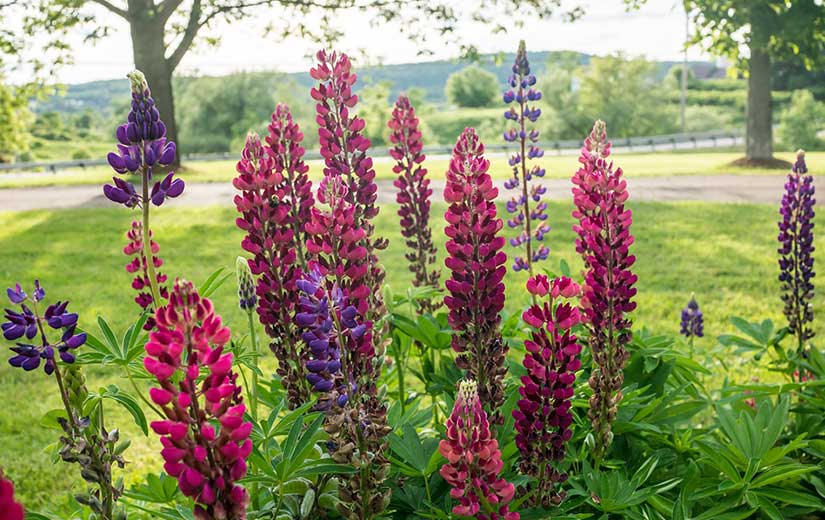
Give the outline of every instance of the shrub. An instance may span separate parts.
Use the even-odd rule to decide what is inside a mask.
[[[793,92],[790,104],[780,117],[780,124],[778,130],[778,137],[783,147],[787,149],[795,149],[800,148],[808,150],[819,149],[822,145],[822,141],[817,134],[825,125],[825,104],[816,101],[809,90],[798,90]]]
[[[483,107],[491,105],[497,96],[499,89],[499,84],[495,75],[474,64],[448,76],[445,90],[445,94],[450,103],[459,107]]]

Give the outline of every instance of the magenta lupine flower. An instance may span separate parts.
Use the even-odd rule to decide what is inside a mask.
[[[533,328],[531,338],[525,341],[526,354],[523,363],[528,375],[522,376],[519,391],[521,397],[513,413],[517,433],[515,441],[521,455],[520,468],[522,473],[537,479],[535,493],[529,502],[536,506],[548,507],[559,504],[564,499],[564,492],[557,487],[567,479],[567,475],[554,465],[565,458],[565,444],[572,435],[571,399],[574,393],[575,372],[582,366],[578,357],[581,347],[571,329],[580,322],[579,310],[569,301],[559,301],[577,297],[580,292],[579,286],[566,277],[555,278],[551,285],[546,276],[538,275],[528,280],[527,289],[538,300],[523,315],[523,320]]]
[[[398,175],[393,184],[398,190],[396,197],[401,228],[408,250],[405,256],[409,263],[409,270],[414,273],[413,286],[418,287],[429,286],[435,288],[439,287],[439,271],[434,269],[436,250],[432,241],[432,232],[429,223],[431,189],[426,169],[422,165],[424,160],[422,135],[419,128],[419,121],[408,97],[402,94],[398,97],[388,125],[391,131],[390,142],[394,145],[390,150],[390,154],[396,161],[392,171]],[[421,311],[430,312],[436,308],[431,300],[421,300],[419,304]]]
[[[502,250],[505,239],[498,234],[504,225],[497,215],[495,200],[498,193],[488,173],[489,161],[483,157],[484,147],[474,129],[466,128],[455,145],[447,174],[444,197],[449,206],[445,214],[448,256],[444,262],[451,272],[451,277],[444,283],[448,293],[443,300],[449,311],[449,322],[454,331],[451,347],[460,354],[456,360],[457,366],[467,371],[467,376],[477,381],[482,401],[490,412],[494,423],[503,419],[497,410],[504,400],[505,357],[508,349],[502,340],[499,327],[501,311],[505,300],[503,279],[505,272],[506,255]]]
[[[152,203],[159,207],[167,198],[178,197],[184,190],[184,180],[174,178],[173,173],[169,173],[160,181],[155,182],[149,194],[148,186],[152,179],[153,169],[165,167],[173,163],[176,155],[176,143],[166,140],[166,128],[159,115],[144,75],[139,71],[134,71],[128,75],[131,82],[132,96],[131,108],[126,123],[118,127],[116,132],[118,152],[108,153],[108,162],[115,172],[122,175],[134,174],[143,175],[142,182],[147,183],[142,195],[137,193],[132,182],[113,176],[114,185],[105,185],[103,190],[106,197],[116,203],[131,207]]]
[[[312,206],[311,184],[306,175],[308,168],[302,160],[303,150],[299,143],[303,137],[285,105],[279,105],[272,117],[268,147],[262,143],[257,135],[250,133],[236,168],[239,174],[232,183],[241,193],[234,197],[236,208],[243,215],[236,219],[236,225],[247,233],[242,242],[243,249],[255,255],[248,262],[252,273],[258,276],[256,291],[258,298],[258,316],[271,340],[270,348],[280,362],[277,371],[286,390],[290,407],[296,408],[308,401],[309,395],[304,366],[306,358],[301,339],[301,328],[293,321],[300,295],[296,284],[306,268],[305,233],[303,228],[309,217],[309,210]]]
[[[195,501],[195,518],[201,520],[217,519],[244,520],[249,499],[247,491],[236,482],[247,474],[246,459],[253,449],[250,435],[252,424],[243,420],[245,407],[242,401],[242,390],[233,371],[233,354],[224,352],[224,346],[230,341],[230,329],[223,326],[210,300],[199,296],[193,285],[187,281],[176,281],[167,305],[156,310],[157,327],[145,347],[144,368],[157,379],[159,386],[150,389],[150,397],[166,414],[167,419],[153,422],[150,427],[161,437],[164,471],[177,479],[182,493]]]
[[[440,474],[452,488],[450,492],[451,497],[460,503],[452,508],[453,514],[465,517],[471,517],[481,520],[519,520],[520,516],[517,512],[509,512],[509,504],[513,498],[515,489],[513,484],[500,477],[503,464],[497,440],[493,436],[487,416],[481,404],[475,380],[464,380],[460,382],[453,410],[446,423],[446,439],[440,440],[439,451],[447,460],[440,470]]]
[[[19,312],[7,308],[4,315],[5,321],[0,326],[4,338],[9,341],[15,341],[15,346],[9,348],[15,355],[9,359],[9,365],[29,371],[36,370],[43,362],[45,374],[52,375],[57,368],[56,354],[64,363],[71,364],[76,360],[73,350],[84,344],[87,338],[86,333],[76,333],[78,314],[67,311],[68,301],[59,301],[46,307],[45,312],[40,312],[40,303],[45,297],[45,292],[36,279],[31,296],[24,292],[19,284],[6,290],[11,303],[20,307]],[[48,329],[59,331],[60,340],[51,340],[47,334]],[[32,342],[39,333],[39,342]]]
[[[629,313],[637,306],[631,300],[637,291],[633,286],[638,277],[630,270],[636,258],[628,252],[633,240],[630,230],[632,212],[624,206],[629,194],[621,170],[608,161],[611,144],[607,139],[605,123],[597,120],[591,133],[585,140],[579,160],[581,166],[572,178],[575,209],[572,216],[580,221],[572,227],[577,234],[576,248],[583,258],[585,268],[581,302],[584,320],[590,327],[590,344],[594,366],[589,382],[593,392],[590,402],[590,416],[596,439],[596,459],[603,457],[612,440],[611,423],[615,417],[618,404],[622,397],[623,368],[630,355],[624,346],[631,340]]]
[[[11,481],[4,478],[2,471],[0,471],[0,518],[7,520],[24,520],[24,508],[15,500],[14,491],[14,485]]]
[[[543,177],[546,171],[538,164],[534,164],[528,168],[528,162],[543,157],[544,152],[538,145],[539,131],[534,127],[528,129],[528,124],[535,124],[542,111],[538,107],[528,105],[541,99],[541,92],[535,88],[536,78],[531,72],[524,41],[521,41],[512,68],[512,73],[508,81],[510,89],[504,92],[503,97],[505,104],[514,104],[504,114],[505,119],[514,122],[517,126],[504,132],[503,137],[507,143],[518,143],[519,149],[508,159],[514,175],[505,182],[505,188],[518,191],[506,205],[507,212],[514,215],[507,222],[509,228],[519,229],[519,234],[509,240],[513,247],[524,246],[525,255],[514,256],[513,271],[527,270],[532,276],[534,263],[546,259],[549,254],[549,248],[541,242],[550,229],[546,221],[547,202],[542,201],[542,197],[547,191],[546,187],[539,184],[529,184],[533,179]]]
[[[368,254],[367,259],[366,285],[372,289],[367,296],[369,304],[366,310],[360,309],[370,321],[377,322],[383,318],[386,312],[380,287],[385,275],[376,255],[377,251],[387,248],[387,240],[373,237],[374,229],[372,219],[378,214],[377,189],[372,159],[367,155],[371,142],[362,133],[366,122],[351,112],[359,100],[352,90],[357,79],[347,54],[334,52],[328,53],[322,50],[316,54],[319,63],[310,70],[310,76],[321,83],[311,89],[311,96],[315,101],[321,154],[325,161],[324,182],[329,183],[332,178],[340,178],[345,189],[343,193],[347,203],[352,206],[355,226],[364,230],[364,237],[361,241]],[[380,336],[376,336],[375,341],[384,341]]]
[[[127,272],[135,275],[131,287],[138,292],[135,301],[143,310],[153,310],[155,306],[153,297],[150,289],[149,274],[145,254],[143,230],[141,222],[133,220],[131,228],[126,235],[130,242],[123,249],[124,254],[134,258],[124,266]],[[164,285],[167,280],[167,276],[157,270],[163,265],[163,260],[158,256],[159,246],[151,237],[150,230],[150,249],[152,256],[152,263],[155,269],[154,273],[162,300],[159,304],[163,305],[168,298],[168,288]],[[144,325],[144,330],[152,330],[155,325],[155,318],[151,314]]]
[[[804,152],[800,150],[797,154],[797,159],[785,185],[785,192],[782,198],[780,212],[782,219],[778,225],[780,280],[783,293],[784,313],[788,321],[789,332],[797,336],[798,352],[804,355],[807,341],[815,335],[811,326],[813,322],[813,310],[811,302],[814,296],[814,286],[812,280],[814,276],[813,239],[815,192],[812,175],[809,175],[804,156]]]

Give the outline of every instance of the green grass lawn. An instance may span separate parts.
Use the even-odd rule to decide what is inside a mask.
[[[742,151],[706,151],[694,152],[681,151],[654,153],[615,153],[614,158],[630,178],[637,177],[683,175],[752,174],[759,175],[782,174],[784,170],[731,167],[728,163],[742,156]],[[47,172],[17,176],[0,174],[0,188],[35,186],[98,184],[110,181],[114,173],[107,167],[99,166],[81,170],[63,171],[53,174]],[[235,176],[235,161],[215,161],[184,164],[183,178],[191,182],[227,182]],[[548,176],[554,178],[569,178],[578,166],[577,155],[555,155],[548,151],[541,164],[546,168]],[[443,178],[448,166],[447,159],[435,159],[424,162],[432,178]],[[391,159],[382,158],[375,161],[376,174],[378,179],[394,179]],[[492,161],[491,172],[494,177],[503,179],[511,174],[505,158],[500,157]],[[818,164],[825,164],[825,152],[810,152],[807,157],[808,163],[815,172]],[[320,178],[323,166],[321,161],[309,161],[313,178]],[[778,158],[790,161],[795,157],[793,153],[776,153]]]
[[[733,331],[727,320],[732,314],[754,319],[769,318],[782,324],[775,251],[777,209],[771,206],[694,203],[638,203],[633,206],[638,298],[634,324],[662,333],[677,334],[680,310],[694,291],[705,313],[707,337],[699,342],[700,347],[715,345],[715,335]],[[123,269],[124,234],[134,215],[120,208],[0,213],[0,289],[19,281],[28,287],[37,276],[47,290],[47,300],[71,299],[70,309],[80,313],[80,324],[93,330],[97,315],[104,315],[119,332],[138,315],[128,274]],[[58,462],[55,468],[46,448],[58,432],[40,426],[41,414],[59,405],[53,381],[41,372],[24,373],[7,365],[5,348],[0,364],[0,390],[5,402],[0,412],[0,464],[18,484],[22,500],[33,509],[60,504],[69,488],[79,485],[71,469]],[[233,267],[242,233],[234,225],[235,212],[230,208],[175,208],[173,202],[156,211],[153,225],[165,264],[162,270],[172,278],[186,277],[200,283],[218,266]],[[402,292],[410,280],[393,206],[385,206],[377,220],[377,232],[390,238],[390,247],[382,256],[391,287]],[[553,230],[548,236],[552,254],[548,267],[556,266],[563,257],[577,273],[581,264],[574,250],[569,202],[552,202],[549,211]],[[118,425],[134,441],[128,453],[127,481],[138,480],[141,472],[158,466],[157,438],[143,438],[125,415],[117,413],[110,423]],[[214,294],[217,310],[234,330],[244,333],[244,319],[236,305],[234,279]],[[522,287],[526,276],[509,273],[507,312],[518,312],[527,299]],[[433,214],[440,254],[439,265],[443,259],[443,205],[434,205]],[[88,374],[90,390],[109,382],[128,384],[99,369]],[[815,313],[820,317],[825,310],[821,296],[815,300]],[[819,336],[825,332],[820,320],[814,328]],[[825,246],[822,238],[817,241],[821,251]]]

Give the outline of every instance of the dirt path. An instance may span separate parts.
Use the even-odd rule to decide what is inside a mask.
[[[657,201],[697,201],[759,203],[778,204],[781,198],[785,176],[714,175],[703,176],[644,177],[628,181],[632,200]],[[53,209],[110,206],[110,202],[103,196],[101,186],[77,186],[0,189],[0,211],[21,211],[39,209]],[[184,195],[168,204],[188,206],[231,205],[235,189],[229,183],[193,183],[187,185]],[[553,179],[545,181],[551,199],[558,200],[569,199],[571,185],[569,180]],[[395,189],[389,181],[379,181],[379,202],[395,202]],[[434,199],[439,200],[444,184],[443,180],[433,181]],[[497,181],[502,197],[507,196],[501,181]]]

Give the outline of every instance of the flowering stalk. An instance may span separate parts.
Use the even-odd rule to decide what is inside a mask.
[[[377,326],[384,318],[386,313],[381,288],[385,273],[378,262],[377,251],[387,248],[387,239],[375,238],[372,220],[379,212],[373,160],[367,155],[371,142],[362,133],[366,121],[350,113],[357,103],[358,97],[351,91],[357,79],[347,54],[322,51],[317,52],[318,63],[310,72],[311,77],[320,82],[317,87],[312,88],[311,95],[315,101],[321,154],[325,162],[324,181],[328,183],[332,178],[339,178],[346,189],[341,191],[346,201],[353,209],[353,222],[356,227],[364,230],[364,236],[360,242],[367,251],[365,281],[370,289],[367,308],[359,310],[365,318]],[[384,342],[383,333],[372,336],[377,345]]]
[[[814,287],[812,281],[814,276],[813,239],[815,192],[812,175],[809,175],[804,156],[804,152],[800,150],[797,154],[797,159],[785,185],[785,192],[782,199],[780,211],[782,218],[778,225],[780,279],[784,306],[784,313],[788,321],[789,331],[797,337],[798,353],[804,355],[807,341],[815,335],[812,328],[813,312],[811,302],[814,296]]]
[[[0,518],[7,520],[24,520],[24,511],[22,505],[16,502],[14,495],[14,483],[4,477],[2,470],[0,470]]]
[[[144,368],[157,379],[159,386],[150,389],[150,397],[166,414],[166,420],[151,422],[151,428],[161,437],[164,471],[177,479],[182,493],[195,501],[194,517],[200,520],[220,519],[231,520],[245,520],[249,497],[246,490],[236,482],[247,473],[246,459],[253,449],[250,434],[253,424],[243,420],[245,408],[233,368],[233,354],[224,352],[224,346],[230,339],[230,330],[223,325],[210,300],[199,296],[191,282],[177,281],[170,295],[169,304],[156,311],[157,326],[145,347]]]
[[[277,371],[287,392],[289,405],[293,410],[309,400],[309,390],[305,377],[306,356],[301,347],[301,331],[294,321],[299,293],[296,283],[305,271],[307,255],[304,246],[307,236],[302,226],[308,222],[313,201],[310,182],[307,177],[308,168],[302,159],[304,151],[300,144],[303,136],[285,104],[278,106],[273,114],[266,146],[255,133],[248,136],[241,158],[237,165],[238,176],[232,182],[240,192],[234,199],[237,210],[242,214],[235,222],[246,234],[242,242],[243,249],[254,255],[248,262],[252,274],[257,275],[258,317],[271,341],[270,348],[280,362]]]
[[[454,407],[446,425],[446,439],[440,440],[439,451],[448,461],[441,467],[440,474],[451,487],[450,496],[460,503],[452,508],[453,514],[465,517],[471,517],[481,520],[519,520],[520,516],[517,512],[509,512],[509,504],[515,493],[514,485],[499,477],[503,464],[497,440],[493,437],[487,417],[480,400],[475,380],[462,380],[459,385]]]
[[[439,271],[432,268],[435,261],[436,250],[432,241],[432,231],[429,225],[430,199],[432,192],[426,169],[421,166],[425,159],[418,119],[408,97],[402,94],[398,97],[388,125],[391,131],[389,140],[394,146],[390,150],[390,154],[396,162],[392,171],[398,175],[393,184],[398,189],[396,200],[399,205],[398,214],[400,218],[401,230],[409,250],[405,256],[410,263],[409,268],[414,274],[413,286],[439,288]],[[429,312],[436,310],[433,302],[428,299],[419,301],[419,310]]]
[[[499,328],[501,311],[505,300],[503,279],[505,272],[506,255],[502,250],[505,239],[498,234],[503,225],[497,214],[495,199],[498,193],[488,173],[489,163],[483,156],[484,147],[474,129],[468,128],[460,136],[455,146],[447,174],[444,197],[449,206],[445,214],[448,256],[444,262],[451,272],[451,277],[444,283],[448,293],[443,300],[449,311],[449,322],[454,331],[451,344],[453,349],[460,354],[456,360],[457,366],[467,371],[467,375],[476,381],[482,402],[487,406],[493,422],[500,423],[503,419],[497,408],[504,402],[504,377],[506,373],[505,359],[508,348],[502,340]]]
[[[693,294],[686,307],[682,310],[681,314],[680,333],[687,338],[689,345],[691,358],[693,357],[694,349],[694,338],[699,337],[703,337],[703,314],[699,307],[699,305]]]
[[[622,397],[623,368],[630,355],[625,347],[631,338],[629,313],[637,306],[631,299],[637,292],[633,285],[638,277],[630,270],[636,258],[628,253],[634,237],[629,233],[633,215],[624,205],[628,195],[621,168],[614,169],[613,163],[607,161],[611,145],[607,138],[605,124],[597,120],[591,133],[585,140],[579,160],[581,165],[572,178],[575,209],[572,216],[580,221],[572,227],[578,235],[575,248],[583,257],[585,269],[581,302],[584,318],[590,329],[590,344],[594,365],[589,382],[593,392],[590,401],[590,416],[595,436],[594,458],[598,464],[612,441],[611,423],[615,418],[618,404]]]
[[[120,454],[125,449],[125,445],[117,446],[119,438],[117,430],[107,431],[104,424],[102,406],[93,421],[83,415],[84,403],[88,394],[80,367],[74,365],[75,359],[73,351],[86,342],[86,333],[76,333],[78,315],[67,311],[68,302],[58,302],[48,306],[42,316],[39,310],[39,304],[45,297],[44,290],[36,280],[31,297],[18,285],[6,291],[11,304],[20,305],[21,313],[7,309],[5,317],[8,321],[0,325],[5,339],[12,341],[20,340],[11,349],[16,355],[9,359],[10,365],[29,371],[36,370],[44,360],[44,370],[47,375],[54,374],[66,415],[57,419],[65,434],[61,437],[58,452],[65,462],[76,463],[80,466],[82,479],[97,486],[96,490],[76,496],[77,501],[89,507],[103,520],[112,520],[121,514],[116,508],[116,502],[123,491],[123,486],[113,483],[112,466],[117,464],[121,469],[125,463]],[[50,329],[61,331],[60,341],[51,340],[46,332]],[[40,335],[40,344],[27,343]],[[57,353],[61,363],[55,358]]]
[[[519,391],[521,397],[513,413],[517,433],[515,441],[521,455],[520,472],[536,479],[534,490],[526,489],[521,491],[534,493],[529,500],[532,505],[546,508],[561,503],[565,493],[556,488],[567,479],[567,474],[552,466],[565,458],[565,444],[572,435],[570,427],[573,421],[571,410],[571,399],[574,393],[575,372],[582,366],[578,357],[581,347],[571,329],[580,322],[579,310],[569,302],[559,300],[577,297],[580,292],[579,286],[566,277],[556,278],[550,283],[545,275],[538,275],[527,281],[528,292],[536,298],[544,298],[524,312],[523,318],[533,329],[531,338],[525,341],[526,354],[523,363],[528,375],[522,376]]]
[[[255,366],[257,369],[259,350],[255,323],[253,317],[257,303],[257,296],[255,292],[255,281],[249,267],[247,259],[240,256],[236,258],[236,276],[238,288],[239,307],[247,316],[248,325],[250,333],[250,339]],[[247,388],[247,393],[249,397],[252,418],[256,424],[258,417],[257,411],[258,397],[257,399],[258,381],[258,374],[257,370],[252,370],[252,386]],[[247,383],[245,377],[243,382]]]
[[[176,151],[175,143],[166,139],[166,128],[160,117],[143,73],[137,70],[127,75],[131,83],[132,98],[131,107],[126,123],[117,128],[116,135],[119,142],[117,153],[109,153],[107,158],[110,165],[118,174],[140,174],[142,185],[142,194],[138,194],[133,184],[119,177],[113,177],[113,185],[105,185],[103,190],[106,197],[116,203],[132,208],[138,206],[142,207],[142,230],[151,237],[149,222],[149,212],[150,202],[158,207],[168,198],[178,197],[184,190],[184,180],[174,178],[174,172],[170,172],[160,181],[155,182],[150,192],[149,187],[152,180],[153,169],[157,167],[166,167],[174,162]],[[161,296],[153,263],[147,262],[148,281],[153,301],[153,309],[161,304]],[[144,258],[153,258],[149,241],[144,241]]]
[[[134,258],[124,267],[129,274],[136,274],[132,282],[132,288],[139,292],[134,300],[144,311],[149,308],[154,309],[154,298],[150,291],[146,293],[145,288],[151,288],[149,269],[146,253],[147,249],[144,244],[143,225],[138,221],[133,221],[131,229],[126,235],[130,242],[123,249],[124,254]],[[150,241],[148,250],[151,254],[151,263],[155,270],[162,266],[163,260],[158,256],[159,246],[151,237],[150,230]],[[166,275],[158,271],[154,271],[155,279],[159,294],[164,301],[168,298],[168,288],[164,285],[167,279]],[[149,316],[144,325],[145,330],[152,330],[155,325],[154,316]]]
[[[510,88],[503,95],[504,104],[514,104],[504,114],[505,119],[516,123],[518,127],[509,129],[502,134],[505,141],[518,143],[520,149],[510,157],[509,164],[512,168],[513,176],[505,182],[505,188],[520,190],[519,194],[510,199],[506,206],[508,213],[515,214],[507,223],[510,228],[521,228],[519,235],[510,239],[510,244],[514,247],[525,246],[525,256],[515,256],[513,267],[514,271],[526,270],[533,276],[533,264],[548,257],[550,248],[540,243],[551,228],[546,223],[547,215],[545,211],[548,204],[541,199],[548,189],[540,184],[529,184],[534,177],[542,178],[546,171],[536,163],[528,169],[528,161],[542,158],[544,153],[537,144],[539,133],[535,127],[528,129],[527,122],[535,124],[541,113],[539,108],[527,104],[541,100],[541,92],[535,88],[536,76],[531,74],[524,41],[521,40],[512,69],[513,73],[508,80]],[[536,228],[532,229],[532,222],[536,221]],[[531,200],[536,204],[531,209]],[[533,240],[539,243],[533,245]]]

